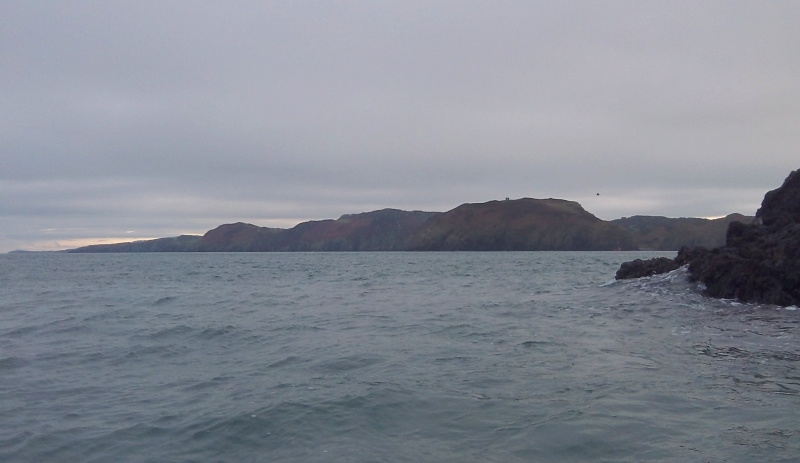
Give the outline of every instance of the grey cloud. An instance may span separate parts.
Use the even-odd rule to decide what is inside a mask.
[[[263,224],[284,224],[385,207],[444,211],[459,204],[506,197],[560,197],[582,201],[587,209],[607,219],[636,214],[700,216],[752,211],[767,189],[775,188],[796,165],[800,120],[800,61],[799,3],[785,2],[501,2],[260,2],[99,2],[69,1],[53,3],[7,2],[0,6],[0,181],[0,230],[0,251],[53,236],[67,228],[100,238],[143,228],[141,236],[158,236],[178,230],[201,232],[225,221],[250,220]]]

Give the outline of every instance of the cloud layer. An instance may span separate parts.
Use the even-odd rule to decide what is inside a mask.
[[[800,141],[800,3],[789,1],[755,2],[596,2],[456,1],[230,2],[146,1],[4,2],[0,14],[0,250],[64,248],[79,242],[199,233],[222,223],[241,220],[272,227],[388,207],[443,211],[464,203],[511,197],[557,197],[579,201],[588,210],[606,220],[636,214],[676,216],[718,216],[733,212],[753,214],[766,190],[776,188],[797,164]]]

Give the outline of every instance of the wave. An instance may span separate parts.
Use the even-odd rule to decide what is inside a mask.
[[[158,299],[151,304],[154,306],[160,306],[173,303],[179,298],[176,296],[166,296]]]
[[[26,367],[31,364],[30,360],[23,358],[15,356],[8,356],[10,357],[0,358],[0,371],[5,371],[17,369]]]
[[[687,307],[702,308],[715,304],[717,300],[712,300],[703,294],[704,284],[690,281],[687,265],[667,273],[633,279],[609,281],[599,287],[617,291],[617,295],[623,297],[632,297],[641,302],[654,299],[659,300],[664,307]]]

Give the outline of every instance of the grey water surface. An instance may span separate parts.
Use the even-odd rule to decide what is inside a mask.
[[[705,299],[683,270],[641,280],[613,282],[619,263],[638,257],[675,254],[608,252],[426,253],[0,254],[0,462],[799,462],[800,458],[800,310],[747,304]]]

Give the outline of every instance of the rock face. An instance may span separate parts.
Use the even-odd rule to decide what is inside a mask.
[[[767,193],[752,223],[732,222],[728,228],[725,245],[711,250],[704,248],[682,248],[674,260],[674,265],[688,264],[690,280],[702,282],[706,287],[706,293],[712,297],[736,299],[740,301],[782,305],[800,305],[800,169],[791,173],[780,188]],[[646,261],[638,263],[624,263],[617,275],[618,279],[629,278],[646,273],[645,267],[651,268],[655,265]]]
[[[616,273],[615,278],[619,280],[622,279],[633,279],[665,273],[679,268],[680,264],[674,259],[670,259],[666,257],[660,257],[646,260],[639,259],[621,264],[620,268]]]

